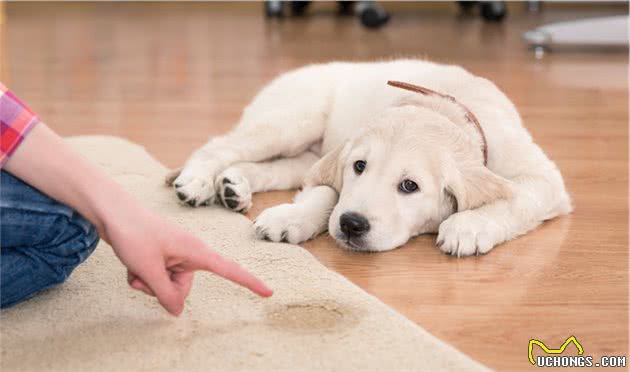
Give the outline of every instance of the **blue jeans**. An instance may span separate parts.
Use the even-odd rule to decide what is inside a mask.
[[[1,170],[0,180],[0,308],[9,307],[32,296],[38,292],[62,283],[70,276],[71,272],[91,254],[99,239],[95,228],[74,210],[57,202],[8,173]]]

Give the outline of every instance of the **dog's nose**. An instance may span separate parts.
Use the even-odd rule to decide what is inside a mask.
[[[367,219],[361,215],[353,212],[346,212],[341,215],[340,220],[340,225],[341,231],[349,237],[359,237],[363,235],[369,231],[370,227],[369,223]]]

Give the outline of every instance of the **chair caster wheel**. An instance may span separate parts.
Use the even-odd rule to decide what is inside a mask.
[[[505,2],[501,1],[482,1],[481,4],[481,14],[484,20],[489,21],[497,22],[502,20],[506,16],[507,12],[507,8]]]

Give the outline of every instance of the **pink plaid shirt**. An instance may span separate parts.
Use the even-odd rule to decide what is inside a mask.
[[[38,116],[33,112],[0,82],[0,169],[29,132],[39,120]]]

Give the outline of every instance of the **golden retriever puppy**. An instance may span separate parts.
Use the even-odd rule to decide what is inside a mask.
[[[167,177],[181,201],[193,207],[217,202],[234,211],[243,212],[252,206],[251,195],[255,192],[303,187],[293,202],[266,209],[254,223],[257,236],[267,240],[300,243],[328,230],[342,247],[360,251],[384,251],[398,247],[420,233],[437,233],[437,244],[444,253],[460,256],[486,253],[498,244],[530,231],[543,221],[572,211],[571,203],[558,168],[533,141],[513,104],[494,84],[459,67],[442,65],[420,60],[397,60],[377,63],[334,63],[309,66],[281,75],[261,91],[245,109],[237,126],[227,135],[215,138],[193,153],[183,168]]]

